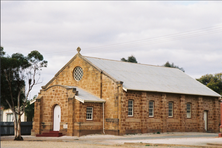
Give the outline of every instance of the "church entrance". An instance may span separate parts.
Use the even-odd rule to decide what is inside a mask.
[[[59,105],[56,105],[54,108],[54,116],[53,127],[53,131],[59,131],[60,129],[61,115],[61,109]]]

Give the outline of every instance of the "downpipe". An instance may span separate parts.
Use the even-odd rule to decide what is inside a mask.
[[[104,101],[103,104],[103,134],[105,134],[104,121]]]

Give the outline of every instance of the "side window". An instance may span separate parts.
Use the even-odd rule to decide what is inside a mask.
[[[14,113],[8,113],[7,116],[7,122],[13,122],[14,121],[13,114]]]
[[[93,120],[93,107],[87,107],[86,112],[86,120]]]
[[[168,117],[173,117],[173,102],[169,102],[168,106],[169,104],[169,109],[168,114],[169,112]]]
[[[191,118],[191,103],[187,103],[187,118]]]
[[[154,117],[154,101],[149,101],[149,117]]]
[[[128,100],[128,116],[133,116],[133,100]]]

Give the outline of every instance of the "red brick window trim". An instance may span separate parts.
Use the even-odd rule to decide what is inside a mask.
[[[187,118],[191,118],[191,103],[187,103]]]
[[[133,115],[133,100],[128,100],[128,116],[132,117]]]
[[[154,101],[149,101],[149,117],[154,117]]]
[[[93,120],[93,107],[87,107],[86,110],[86,120]]]
[[[173,102],[169,102],[168,105],[169,105],[168,108],[169,109],[168,113],[168,117],[173,117]]]

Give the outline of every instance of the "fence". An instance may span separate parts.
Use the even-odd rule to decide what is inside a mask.
[[[14,135],[14,122],[0,122],[0,135]],[[21,122],[21,134],[24,135],[31,135],[32,123],[33,122]]]

